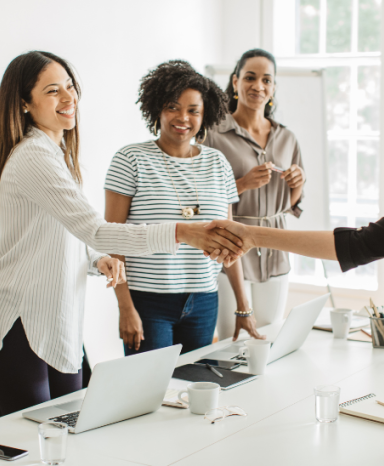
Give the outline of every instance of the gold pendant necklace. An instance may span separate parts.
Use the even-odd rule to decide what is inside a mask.
[[[192,171],[195,187],[197,202],[196,207],[183,207],[180,200],[177,190],[170,172],[168,168],[166,160],[164,151],[158,146],[162,153],[165,165],[170,178],[178,199],[180,205],[182,217],[186,219],[191,219],[195,215],[200,214],[200,209],[199,200],[196,182],[195,177],[193,171]],[[192,155],[192,146],[190,149],[190,157],[192,161],[192,170],[194,170],[194,163]]]

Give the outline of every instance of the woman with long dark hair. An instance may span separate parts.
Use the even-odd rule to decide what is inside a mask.
[[[161,64],[142,78],[138,101],[144,118],[150,131],[159,138],[150,141],[128,145],[120,149],[113,158],[106,179],[106,220],[113,222],[146,224],[161,223],[172,220],[182,225],[201,220],[231,218],[232,203],[238,201],[237,189],[231,167],[223,155],[218,151],[199,144],[193,144],[193,138],[204,138],[206,131],[226,116],[226,96],[215,83],[198,73],[186,62],[177,60]],[[175,258],[162,254],[155,254],[142,258],[116,256],[126,262],[127,282],[116,287],[120,313],[120,332],[125,344],[126,354],[150,350],[182,342],[184,353],[212,343],[218,310],[217,277],[221,268],[218,264],[205,258],[202,252],[188,245],[183,245]],[[232,329],[236,338],[241,328],[247,330],[252,337],[258,337],[254,320],[249,314],[249,307],[244,290],[241,266],[238,262],[227,270],[232,281],[237,301],[237,319]]]
[[[158,252],[177,254],[177,240],[211,252],[223,250],[218,260],[222,261],[228,253],[227,247],[236,254],[240,252],[239,248],[226,239],[222,241],[216,233],[212,236],[202,223],[176,226],[176,222],[159,225],[127,225],[107,223],[90,205],[81,190],[81,173],[79,163],[78,103],[80,88],[73,71],[66,61],[50,53],[33,51],[19,56],[10,63],[3,76],[0,87],[0,375],[0,416],[81,389],[81,375],[84,302],[86,275],[103,273],[112,280],[110,287],[125,282],[124,264],[108,256],[108,252],[141,256]]]
[[[299,217],[301,211],[299,207],[305,178],[299,145],[293,133],[273,119],[274,110],[276,106],[275,91],[276,62],[272,54],[262,49],[252,49],[243,54],[230,77],[229,83],[226,91],[229,99],[229,113],[224,121],[209,131],[205,144],[222,151],[231,164],[235,175],[240,202],[233,207],[234,220],[249,225],[262,225],[281,229],[285,228],[285,216],[288,212]],[[257,321],[259,326],[274,322],[283,316],[288,289],[288,274],[290,267],[287,253],[259,247],[243,257],[242,262],[246,284]],[[218,325],[220,337],[228,337],[231,328],[233,308],[235,304],[225,276],[221,274],[219,288],[223,309],[220,308]],[[283,171],[275,171],[277,167]]]

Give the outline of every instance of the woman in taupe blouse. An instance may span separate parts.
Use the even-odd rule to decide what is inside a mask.
[[[223,152],[233,168],[240,198],[239,203],[233,206],[233,215],[235,220],[248,225],[257,225],[284,229],[286,212],[299,217],[302,210],[298,207],[302,197],[302,190],[305,178],[299,145],[293,133],[283,126],[273,120],[276,65],[273,55],[261,49],[254,49],[243,54],[231,76],[227,89],[230,113],[223,122],[208,132],[205,144]],[[288,289],[288,273],[290,269],[288,253],[274,250],[261,248],[250,251],[242,260],[244,275],[250,303],[254,310],[259,327],[283,318]],[[220,338],[228,337],[229,330],[233,324],[235,303],[227,277],[220,273],[219,283],[220,297],[220,306],[218,327]],[[282,168],[284,172],[275,171],[276,167]]]

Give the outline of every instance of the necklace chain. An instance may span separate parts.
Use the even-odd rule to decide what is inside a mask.
[[[184,213],[184,209],[181,203],[179,195],[174,182],[167,164],[164,151],[163,151],[159,145],[158,146],[162,153],[164,162],[169,176],[170,178],[178,199],[180,207],[182,210],[182,214],[185,218],[189,218],[193,216],[195,212],[197,215],[199,212],[199,199],[196,181],[194,173],[194,163],[192,155],[192,145],[190,148],[190,155],[192,166],[192,173],[194,181],[195,188],[197,201],[197,205],[196,209],[192,209],[192,215],[189,217],[185,217]]]

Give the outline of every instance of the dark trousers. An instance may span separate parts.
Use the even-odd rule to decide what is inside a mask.
[[[20,317],[3,340],[3,347],[0,351],[0,417],[29,407],[73,392],[83,388],[82,369],[76,374],[62,373],[50,366],[41,359],[31,350]]]
[[[179,343],[183,344],[182,353],[188,352],[212,343],[218,312],[218,292],[204,293],[155,293],[130,290],[134,305],[139,314],[143,324],[144,337],[139,350],[130,349],[124,344],[125,354],[129,355],[169,346]]]

